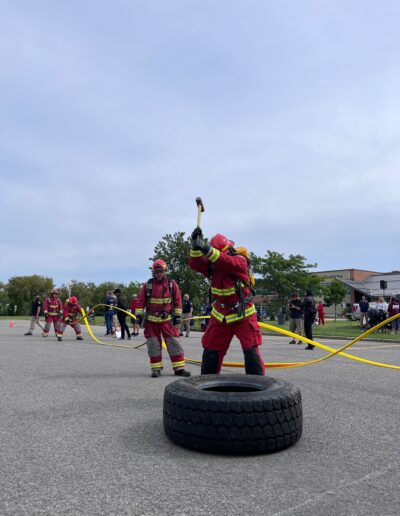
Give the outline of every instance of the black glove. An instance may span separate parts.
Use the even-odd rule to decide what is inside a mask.
[[[198,225],[193,231],[191,235],[192,240],[196,240],[198,237],[202,238],[203,236],[201,228]]]
[[[202,252],[205,256],[209,252],[211,245],[202,238],[200,237],[195,240],[192,240],[191,247],[193,250],[197,250]]]
[[[181,316],[179,315],[174,315],[173,320],[173,325],[176,326],[181,324]]]
[[[44,317],[47,318],[48,316],[48,312],[44,312]]]

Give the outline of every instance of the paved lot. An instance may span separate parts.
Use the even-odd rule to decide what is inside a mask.
[[[0,321],[1,418],[0,423],[0,515],[7,515],[206,515],[304,515],[398,516],[400,507],[399,472],[400,372],[361,364],[339,357],[313,366],[291,369],[269,370],[270,375],[291,381],[299,386],[303,394],[304,427],[303,436],[295,446],[276,454],[247,457],[229,457],[197,453],[175,446],[164,434],[162,424],[162,399],[164,388],[173,379],[168,359],[161,379],[150,379],[146,349],[132,350],[95,345],[85,332],[85,342],[77,342],[68,328],[63,342],[59,343],[54,337],[43,339],[38,331],[33,337],[24,337],[28,322],[16,321],[16,328],[8,328],[8,321]],[[262,354],[267,362],[302,360],[324,355],[322,351],[307,352],[300,346],[289,346],[285,337],[265,337]],[[368,342],[359,344],[358,356],[400,365],[400,345]],[[183,339],[187,356],[198,359],[201,355],[200,335]],[[240,347],[235,343],[229,353],[228,359],[242,361]],[[196,366],[188,366],[194,375],[200,371]],[[143,342],[141,336],[125,344]],[[96,328],[97,335],[102,335],[104,329]],[[335,340],[331,347],[338,347],[341,343]]]

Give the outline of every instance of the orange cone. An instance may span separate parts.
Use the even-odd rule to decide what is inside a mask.
[[[14,321],[10,321],[9,326],[9,328],[14,328],[15,326],[14,325]]]

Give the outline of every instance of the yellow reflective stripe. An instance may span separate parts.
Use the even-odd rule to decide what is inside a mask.
[[[211,314],[213,316],[220,322],[221,322],[225,319],[227,324],[229,324],[248,317],[256,312],[255,307],[253,304],[252,305],[245,309],[245,316],[238,316],[238,315],[234,313],[227,315],[225,315],[217,311],[214,306],[213,306]]]
[[[178,308],[175,308],[174,310],[176,315],[181,315],[182,313],[182,309]]]
[[[163,366],[162,362],[157,362],[159,363],[151,363],[150,365],[151,369],[161,369]]]
[[[209,260],[214,263],[215,262],[219,259],[220,255],[220,251],[219,250],[215,248],[211,248],[211,253],[208,257]]]
[[[184,367],[185,363],[184,359],[183,361],[177,362],[172,362],[172,365],[174,370],[181,367]]]
[[[212,287],[211,290],[212,294],[223,296],[228,296],[236,293],[236,292],[235,288],[221,289],[217,289],[219,288]]]
[[[135,312],[136,315],[143,315],[144,313],[144,309],[142,308],[138,308],[140,309],[136,309]]]
[[[147,318],[148,320],[152,322],[161,323],[166,322],[171,320],[171,316],[169,315],[168,314],[167,318],[162,318],[159,316],[149,315]]]
[[[203,255],[202,251],[198,250],[195,250],[191,249],[190,252],[190,257],[196,258],[198,257],[202,257]]]
[[[171,298],[155,298],[151,297],[149,300],[149,303],[152,304],[170,304],[171,302]]]
[[[222,322],[224,318],[224,315],[220,313],[216,310],[214,306],[212,308],[211,315],[216,318],[219,322]]]

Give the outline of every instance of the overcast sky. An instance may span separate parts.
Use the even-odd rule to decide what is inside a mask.
[[[320,269],[359,268],[385,272],[399,269],[400,117],[400,2],[381,0],[245,0],[71,0],[67,2],[19,0],[0,1],[0,281],[7,281],[11,276],[37,274],[52,277],[57,286],[72,279],[84,281],[143,281],[149,276],[149,258],[162,236],[178,231],[191,232],[197,221],[196,196],[201,196],[206,206],[201,225],[207,237],[219,231],[261,256],[268,250],[288,254],[301,254]]]

